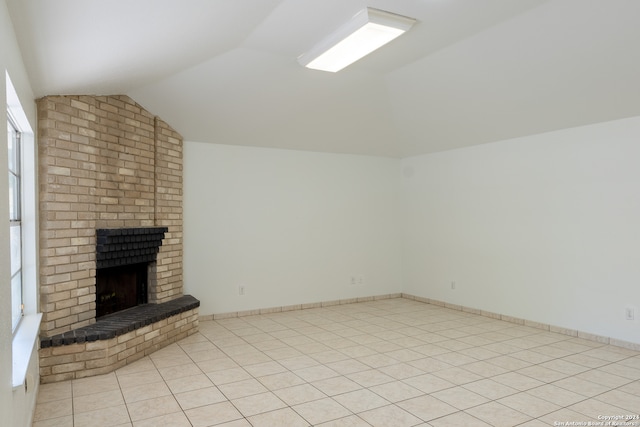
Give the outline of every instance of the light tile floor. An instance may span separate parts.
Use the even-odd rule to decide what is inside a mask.
[[[200,332],[108,375],[41,385],[33,427],[184,426],[357,426],[548,426],[558,422],[595,422],[605,416],[637,416],[640,412],[640,353],[620,348],[405,299],[386,300],[212,321],[201,321]]]

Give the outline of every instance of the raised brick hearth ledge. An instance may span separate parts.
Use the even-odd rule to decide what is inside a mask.
[[[200,301],[190,295],[186,295],[171,301],[159,304],[146,304],[101,317],[94,324],[47,338],[41,338],[41,348],[55,347],[77,343],[91,342],[99,340],[107,340],[157,322],[161,320],[199,307]]]
[[[164,303],[142,305],[116,313],[101,317],[93,324],[41,340],[40,357],[40,378],[42,383],[48,383],[105,374],[142,358],[168,345],[197,332],[199,320],[198,314],[200,302],[192,296],[187,295]]]

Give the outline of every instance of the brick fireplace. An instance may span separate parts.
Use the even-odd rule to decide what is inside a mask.
[[[43,382],[63,380],[107,372],[143,356],[197,330],[197,304],[183,296],[182,251],[182,137],[168,125],[125,96],[48,96],[37,101],[38,108],[40,259],[40,305],[43,316],[41,329],[42,347],[40,351],[41,378]],[[153,312],[153,325],[137,318],[134,329],[119,330],[115,336],[79,333],[96,327],[96,271],[106,265],[100,258],[99,230],[121,230],[123,234],[162,230],[163,237],[146,269],[144,300],[151,305],[167,309]],[[92,341],[104,336],[108,341]],[[58,339],[73,335],[81,338]]]

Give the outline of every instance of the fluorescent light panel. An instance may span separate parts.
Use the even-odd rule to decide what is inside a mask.
[[[414,19],[371,8],[365,8],[335,32],[319,43],[308,52],[298,58],[299,63],[305,67],[325,71],[336,72],[342,69],[396,38],[408,30],[415,23]]]

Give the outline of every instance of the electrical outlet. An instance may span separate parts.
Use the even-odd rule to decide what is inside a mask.
[[[451,289],[454,290],[456,289],[456,283],[455,281],[451,281]]]
[[[631,307],[627,307],[626,309],[625,307],[625,319],[631,321],[635,320],[635,309]]]
[[[350,276],[350,282],[351,286],[364,286],[365,282],[365,278],[364,275],[352,275],[354,276]]]
[[[238,295],[243,296],[245,295],[245,287],[244,285],[240,285],[238,288]]]

